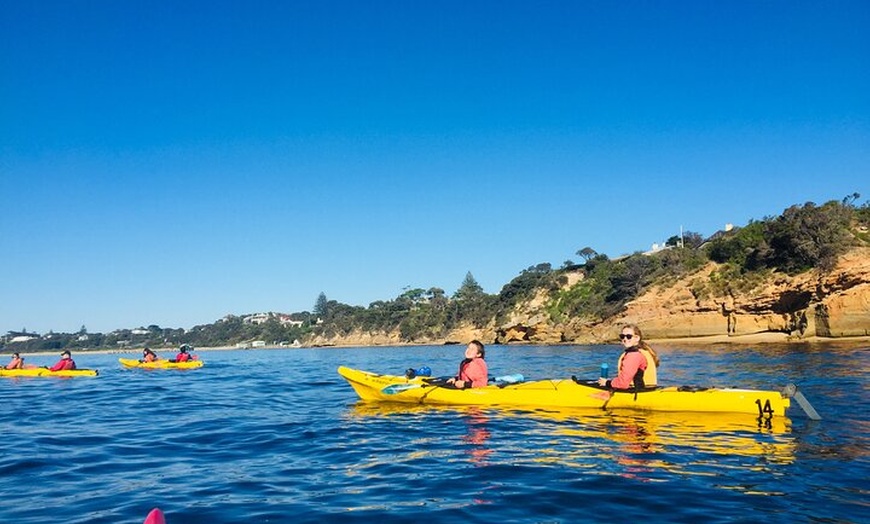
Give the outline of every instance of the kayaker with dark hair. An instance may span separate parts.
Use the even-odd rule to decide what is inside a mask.
[[[154,351],[153,351],[147,347],[143,349],[143,358],[139,361],[144,362],[154,362],[160,359],[159,358]]]
[[[657,367],[660,361],[654,349],[643,340],[640,328],[632,324],[623,326],[619,339],[625,349],[618,361],[618,376],[610,381],[602,377],[598,381],[599,385],[614,389],[623,389],[652,387],[657,385]]]
[[[477,340],[473,340],[467,345],[464,358],[459,367],[459,374],[455,377],[447,380],[447,384],[452,385],[458,389],[485,387],[488,382],[488,369],[485,360],[485,349],[483,344]]]
[[[192,360],[192,357],[189,352],[190,348],[189,344],[183,344],[179,349],[179,351],[174,360],[176,362],[186,362]]]
[[[76,365],[74,361],[71,357],[71,353],[67,350],[66,350],[61,353],[61,359],[53,366],[49,368],[49,371],[57,371],[74,370],[76,369]]]
[[[10,362],[4,368],[10,370],[15,369],[22,369],[24,366],[24,359],[20,357],[19,353],[15,352],[12,356]]]

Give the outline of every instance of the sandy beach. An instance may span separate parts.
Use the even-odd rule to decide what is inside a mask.
[[[717,335],[702,337],[668,338],[648,339],[648,343],[668,346],[681,345],[720,345],[725,344],[746,346],[764,344],[831,344],[842,345],[846,347],[855,347],[870,346],[870,336],[836,337],[824,337],[814,336],[798,337],[782,333],[767,332],[754,334],[740,335]]]

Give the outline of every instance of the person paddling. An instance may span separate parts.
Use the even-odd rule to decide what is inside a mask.
[[[179,349],[179,351],[175,358],[174,362],[186,362],[194,359],[189,352],[191,348],[188,344],[183,344]]]
[[[71,354],[67,349],[61,353],[61,359],[53,366],[48,369],[53,372],[57,371],[76,370],[76,365],[75,361],[71,358]]]
[[[10,362],[4,368],[8,370],[19,369],[23,369],[24,365],[24,360],[17,351],[12,356]]]
[[[146,363],[151,362],[159,361],[159,358],[154,351],[146,347],[143,351],[143,358],[139,360]]]

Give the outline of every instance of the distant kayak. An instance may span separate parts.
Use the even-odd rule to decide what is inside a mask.
[[[466,389],[446,388],[435,379],[377,374],[341,366],[337,372],[345,378],[362,400],[369,401],[440,405],[488,405],[575,408],[627,409],[680,412],[744,413],[760,416],[784,416],[790,404],[789,395],[781,392],[731,388],[661,387],[635,391],[610,391],[597,385],[594,381],[581,381],[574,379],[550,379]]]
[[[142,362],[136,359],[119,358],[119,362],[124,366],[128,368],[164,369],[193,369],[202,367],[205,364],[200,360],[192,360],[184,362],[176,362],[168,360],[159,360],[151,362]]]
[[[98,375],[98,370],[92,369],[83,369],[56,371],[50,371],[48,368],[42,367],[36,368],[14,369],[11,370],[0,369],[0,377],[76,377],[89,376],[93,377]]]

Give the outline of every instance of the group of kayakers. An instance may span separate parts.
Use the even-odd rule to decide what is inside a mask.
[[[70,351],[66,350],[61,353],[61,359],[51,367],[45,366],[49,371],[60,371],[73,370],[77,369],[75,361],[72,359]],[[18,352],[12,354],[10,362],[5,367],[6,370],[36,368],[36,366],[25,364],[24,359]],[[170,362],[186,362],[194,359],[190,352],[192,348],[189,344],[185,344],[180,347],[175,359],[170,360]],[[155,352],[146,347],[143,351],[143,358],[139,360],[142,362],[152,362],[160,359]]]
[[[660,360],[655,350],[644,341],[640,327],[629,323],[622,328],[619,338],[624,350],[617,361],[618,375],[612,379],[600,377],[597,384],[608,389],[619,390],[650,388],[657,386],[657,370]],[[484,346],[479,340],[473,340],[467,346],[457,375],[447,380],[447,384],[459,389],[482,387],[488,386],[489,378]]]
[[[645,342],[640,328],[632,323],[622,328],[619,338],[624,350],[618,360],[618,374],[614,379],[599,378],[598,384],[609,389],[620,390],[653,387],[657,385],[657,370],[660,360],[654,349]],[[479,340],[472,340],[466,347],[463,360],[460,364],[457,375],[447,380],[447,385],[460,389],[483,387],[487,386],[489,378],[488,369],[485,359],[485,347]],[[51,371],[76,370],[76,365],[69,351],[63,351],[60,360],[53,366],[47,369]],[[190,353],[191,347],[187,344],[183,344],[174,358],[169,362],[188,362],[194,358]],[[6,365],[6,369],[25,369],[24,359],[17,352],[12,355],[11,361]],[[161,360],[154,351],[146,347],[139,362],[152,362]]]

